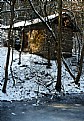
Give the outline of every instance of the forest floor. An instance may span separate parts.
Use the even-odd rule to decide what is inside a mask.
[[[84,91],[84,76],[83,71],[80,80],[80,86],[76,85],[75,85],[74,81],[69,74],[63,64],[62,69],[62,90],[61,94],[57,93],[55,89],[56,82],[56,78],[57,68],[56,61],[51,61],[52,67],[49,69],[46,68],[47,60],[36,55],[31,54],[27,53],[22,53],[21,58],[21,63],[22,64],[18,65],[19,57],[19,53],[16,51],[14,51],[14,55],[13,60],[12,69],[15,82],[15,86],[13,86],[13,81],[10,69],[9,67],[9,79],[7,85],[6,94],[2,93],[2,90],[4,82],[4,68],[6,60],[6,58],[7,48],[1,47],[0,50],[0,88],[0,100],[3,101],[14,101],[29,100],[33,100],[33,98],[36,102],[37,103],[43,100],[47,102],[47,101],[51,101],[50,102],[55,100],[55,102],[59,100],[60,101],[64,101],[67,103],[73,100],[74,101],[78,100],[78,102],[82,102],[80,101],[84,99],[83,97]],[[77,74],[76,69],[76,67],[75,67],[71,65],[72,60],[69,58],[70,59],[66,60],[70,68],[72,66],[72,72],[75,76]],[[10,63],[8,64],[11,64],[11,60],[12,56],[10,54]],[[81,97],[80,95],[81,93]]]

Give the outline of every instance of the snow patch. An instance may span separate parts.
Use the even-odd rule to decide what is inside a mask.
[[[7,48],[3,47],[0,47],[0,100],[5,100],[9,101],[14,100],[23,100],[28,99],[32,100],[34,98],[38,99],[38,96],[42,96],[46,94],[50,94],[51,92],[52,96],[56,91],[55,90],[56,78],[57,70],[57,66],[56,61],[51,61],[52,67],[51,65],[51,69],[47,69],[45,64],[39,64],[42,63],[47,63],[47,60],[36,55],[31,54],[22,52],[21,59],[22,60],[20,65],[18,65],[19,59],[19,54],[18,52],[14,50],[13,64],[12,67],[13,71],[14,79],[16,83],[14,87],[13,85],[13,81],[10,70],[10,66],[9,69],[9,79],[7,85],[7,92],[6,94],[2,93],[2,89],[4,81],[5,73],[4,67],[6,62]],[[64,93],[80,93],[84,92],[84,78],[83,73],[80,80],[80,87],[79,87],[73,83],[74,81],[70,76],[68,72],[67,71],[63,64],[62,67],[62,86]],[[11,65],[12,54],[10,54],[10,63]],[[38,62],[37,64],[34,62]],[[69,62],[68,60],[67,62]]]

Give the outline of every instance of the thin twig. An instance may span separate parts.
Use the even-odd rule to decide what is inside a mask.
[[[63,64],[64,64],[71,77],[75,80],[75,77],[72,73],[64,59],[64,57],[62,57]]]

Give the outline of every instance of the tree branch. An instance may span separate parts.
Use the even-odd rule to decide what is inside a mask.
[[[71,77],[75,80],[75,77],[70,70],[68,66],[63,57],[62,58],[63,64],[64,64]]]
[[[39,18],[41,20],[51,33],[54,40],[56,41],[56,37],[57,38],[51,27],[49,25],[44,19],[38,12],[34,7],[33,2],[32,4],[32,0],[28,0],[30,5],[32,9]]]

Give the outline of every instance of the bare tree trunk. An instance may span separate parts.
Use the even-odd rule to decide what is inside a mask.
[[[8,69],[10,56],[10,49],[11,51],[10,46],[10,42],[11,38],[10,37],[13,23],[14,15],[14,7],[16,0],[12,0],[10,3],[11,14],[10,27],[8,34],[8,50],[6,62],[5,73],[5,79],[2,91],[4,93],[6,93],[6,89],[8,78]]]
[[[82,71],[83,62],[84,52],[84,44],[81,51],[81,57],[79,63],[80,61],[79,66],[78,70],[79,68],[78,73],[75,80],[75,84],[78,84],[79,80],[80,82],[80,78]]]
[[[50,40],[48,40],[47,44],[48,42],[48,63],[47,68],[51,68],[50,65],[51,67],[50,58]]]
[[[58,69],[57,77],[56,90],[60,92],[61,90],[61,47],[62,33],[62,29],[61,31],[62,23],[62,0],[59,0],[59,19],[58,24],[59,22],[58,27],[58,53],[57,57]]]

